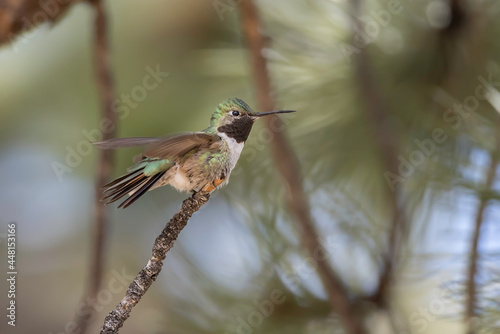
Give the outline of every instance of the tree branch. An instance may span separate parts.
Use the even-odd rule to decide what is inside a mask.
[[[35,29],[39,25],[47,21],[52,22],[60,19],[72,5],[83,0],[48,1],[26,0],[2,0],[0,3],[0,45],[6,43],[11,43],[20,38],[26,44],[30,37],[22,36],[24,32]]]
[[[199,192],[183,201],[181,210],[173,216],[169,223],[165,227],[161,233],[156,239],[152,251],[152,256],[148,262],[138,274],[128,289],[125,296],[115,309],[111,311],[105,319],[104,323],[100,333],[105,334],[117,333],[125,321],[130,315],[131,310],[139,301],[156,279],[161,270],[167,253],[172,247],[179,234],[186,225],[190,217],[196,212],[209,200],[210,194],[208,193]]]
[[[103,2],[100,0],[91,0],[95,14],[93,54],[97,87],[100,99],[101,109],[101,124],[106,124],[102,135],[104,140],[110,139],[115,137],[116,129],[116,115],[113,111],[113,102],[115,98],[115,91],[110,58],[109,44],[108,40],[107,17]],[[104,246],[108,219],[108,215],[104,205],[99,200],[102,196],[102,192],[101,187],[108,182],[111,175],[114,157],[113,150],[100,150],[99,157],[98,168],[95,181],[95,223],[93,229],[93,243],[88,282],[87,292],[84,299],[85,307],[92,308],[92,301],[95,301],[98,292],[100,288],[103,274],[104,252]],[[86,333],[90,320],[81,316],[77,318],[77,325],[82,334]],[[89,312],[81,312],[81,314],[93,314]]]
[[[322,248],[310,214],[309,204],[304,193],[299,163],[282,130],[284,126],[278,117],[270,116],[265,119],[267,125],[274,135],[271,145],[274,159],[278,169],[289,191],[288,206],[302,228],[303,243],[309,253],[314,257],[317,250]],[[259,21],[257,12],[253,0],[243,0],[241,13],[242,19],[242,28],[247,40],[252,62],[252,71],[254,75],[259,105],[261,111],[274,110],[274,103],[270,94],[271,90],[270,80],[265,60],[262,54],[264,47],[264,40],[259,31]],[[360,334],[365,333],[362,323],[351,305],[348,294],[340,278],[326,261],[318,261],[318,274],[327,293],[332,308],[340,317],[347,332],[351,334]]]
[[[490,196],[489,194],[496,178],[499,165],[499,152],[493,152],[491,158],[486,177],[485,187],[480,196],[480,202],[477,210],[472,239],[469,254],[470,258],[467,273],[467,292],[465,310],[465,320],[467,327],[467,334],[473,334],[476,332],[475,323],[472,319],[477,315],[476,310],[477,295],[476,280],[475,280],[477,272],[479,251],[478,249],[481,231],[484,221],[484,214],[487,207]],[[500,147],[500,134],[497,133],[497,151]]]
[[[361,49],[359,53],[354,57],[355,75],[360,87],[360,91],[367,115],[370,121],[373,136],[380,151],[385,170],[396,173],[398,169],[398,154],[397,139],[393,132],[388,120],[387,111],[389,108],[382,96],[374,79],[374,74],[367,54],[365,49]],[[394,191],[389,193],[390,203],[393,211],[391,221],[391,226],[389,234],[388,250],[385,256],[377,290],[373,299],[377,304],[382,305],[386,302],[388,290],[394,279],[394,265],[398,258],[400,251],[401,241],[408,229],[404,207],[401,201],[401,188],[396,184]],[[361,25],[358,18],[360,10],[360,0],[351,0],[352,9],[351,18],[351,23],[354,37],[357,31],[362,31]]]

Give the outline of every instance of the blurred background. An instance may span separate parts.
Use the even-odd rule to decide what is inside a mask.
[[[466,312],[470,264],[474,254],[473,239],[478,236],[477,268],[474,277],[477,293],[472,320],[476,333],[500,333],[500,226],[498,164],[500,117],[500,3],[493,0],[419,0],[361,1],[358,9],[346,0],[259,0],[257,5],[267,46],[264,51],[278,108],[299,110],[283,118],[290,143],[300,163],[306,197],[324,254],[319,258],[310,255],[301,244],[302,231],[286,203],[287,193],[268,148],[274,137],[263,124],[257,123],[227,187],[215,192],[208,204],[194,215],[166,259],[160,276],[132,313],[120,333],[348,333],[328,301],[327,290],[317,274],[318,261],[326,262],[338,275],[366,334],[467,333]],[[94,180],[99,152],[87,144],[98,132],[101,116],[92,60],[93,7],[84,2],[71,5],[54,23],[44,23],[11,39],[0,47],[0,247],[6,255],[7,223],[17,222],[17,327],[0,322],[1,333],[80,333],[71,323],[80,312],[90,264],[94,210]],[[106,0],[118,112],[117,137],[154,136],[204,129],[216,104],[235,95],[257,108],[254,81],[240,21],[241,1],[220,0],[160,1]],[[104,277],[89,321],[89,333],[97,333],[107,313],[121,300],[131,280],[149,259],[153,242],[186,196],[166,187],[150,192],[126,211],[107,206],[111,216],[105,247]],[[377,297],[396,206],[406,223],[388,292],[382,301]],[[138,149],[123,149],[116,153],[113,176],[122,175]],[[163,72],[152,89],[152,72]],[[6,280],[2,280],[1,299],[6,301]],[[357,28],[353,28],[352,12],[359,20]],[[7,273],[6,258],[1,260],[2,271]],[[1,1],[3,10],[13,1]]]

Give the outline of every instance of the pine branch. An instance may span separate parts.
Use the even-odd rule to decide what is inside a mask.
[[[491,158],[486,177],[485,187],[480,194],[480,202],[476,213],[476,217],[474,225],[474,229],[469,254],[470,257],[469,264],[467,271],[467,277],[466,290],[467,292],[465,310],[465,320],[467,327],[467,334],[472,334],[476,333],[476,325],[473,318],[477,315],[476,309],[477,297],[476,276],[477,272],[479,251],[478,249],[481,232],[484,221],[484,214],[490,199],[490,193],[497,176],[499,165],[499,151],[491,153]],[[500,134],[497,129],[497,151],[500,147]]]
[[[48,1],[26,0],[2,0],[0,3],[0,45],[7,43],[12,43],[18,39],[25,43],[29,42],[31,37],[22,34],[28,31],[33,30],[39,25],[46,22],[54,22],[61,19],[71,6],[83,0]]]
[[[210,194],[199,192],[183,201],[182,206],[179,212],[175,214],[155,241],[152,252],[152,256],[146,265],[138,274],[128,289],[125,296],[115,309],[111,311],[105,319],[104,323],[100,333],[103,334],[117,333],[125,321],[130,315],[131,310],[141,299],[156,279],[161,270],[167,253],[172,247],[179,234],[186,225],[190,217],[196,212],[209,200]]]
[[[314,257],[317,250],[322,248],[311,217],[309,205],[304,192],[299,162],[288,142],[283,131],[283,125],[278,117],[270,116],[266,118],[267,125],[274,135],[271,145],[274,159],[278,169],[289,191],[288,206],[302,228],[303,243],[310,255]],[[257,12],[253,0],[243,0],[242,5],[242,28],[247,40],[251,55],[252,67],[256,85],[259,105],[262,111],[275,110],[273,100],[271,96],[271,85],[265,59],[262,54],[264,46],[264,40],[259,31],[259,21]],[[362,323],[352,305],[347,292],[340,278],[326,261],[317,261],[318,267],[318,273],[324,287],[327,292],[329,301],[333,310],[339,315],[348,334],[361,334],[365,333]]]
[[[114,138],[116,131],[116,115],[113,111],[113,102],[115,98],[115,93],[114,83],[111,66],[107,27],[108,20],[104,6],[103,1],[99,0],[91,0],[95,14],[93,54],[97,87],[100,99],[101,109],[101,121],[105,120],[109,125],[103,133],[103,140]],[[108,215],[104,206],[99,200],[102,196],[102,192],[101,187],[108,182],[111,175],[114,157],[113,150],[100,150],[100,153],[95,183],[95,221],[93,235],[93,243],[88,282],[87,292],[84,295],[85,308],[92,309],[92,301],[95,301],[98,292],[100,288],[103,274],[105,233],[108,220]],[[90,323],[89,319],[80,316],[76,318],[77,326],[82,334],[86,333]],[[83,312],[80,314],[92,314],[87,312]]]
[[[399,163],[397,157],[398,153],[397,138],[393,132],[389,123],[388,114],[389,107],[384,99],[377,83],[374,77],[374,72],[365,49],[361,49],[359,53],[354,57],[355,75],[360,87],[360,91],[365,108],[371,127],[374,139],[379,149],[385,170],[397,173]],[[387,296],[390,285],[394,283],[394,266],[399,256],[402,240],[408,229],[405,209],[401,199],[401,188],[396,184],[394,191],[389,193],[389,197],[392,208],[391,228],[389,234],[389,246],[385,256],[383,266],[379,278],[378,288],[372,300],[382,307],[386,302]],[[360,0],[352,0],[351,26],[354,35],[360,30],[361,24],[358,18],[360,15]]]

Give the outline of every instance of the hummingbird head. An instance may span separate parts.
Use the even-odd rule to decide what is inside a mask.
[[[212,131],[221,134],[225,134],[227,137],[235,139],[237,143],[245,142],[249,135],[254,122],[259,118],[263,116],[279,113],[283,113],[294,112],[291,110],[272,111],[256,113],[242,100],[238,98],[232,98],[220,103],[213,114],[210,123],[210,127]]]

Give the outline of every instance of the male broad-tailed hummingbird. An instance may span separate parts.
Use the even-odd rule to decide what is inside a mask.
[[[241,99],[233,98],[220,103],[212,115],[209,126],[200,132],[186,133],[164,138],[139,137],[133,138],[117,138],[93,143],[99,148],[108,149],[145,145],[146,147],[138,162],[127,170],[129,173],[103,186],[105,196],[100,200],[108,204],[114,202],[128,195],[127,199],[118,206],[126,208],[148,191],[169,184],[180,191],[186,191],[194,193],[199,191],[210,192],[227,184],[231,173],[237,162],[254,123],[260,117],[273,114],[294,112],[291,110],[268,111],[256,113]]]

